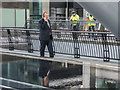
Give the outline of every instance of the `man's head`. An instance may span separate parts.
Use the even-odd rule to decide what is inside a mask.
[[[91,13],[90,16],[92,17]]]
[[[76,13],[75,11],[74,11],[72,11],[72,15],[74,15],[75,17]]]
[[[43,17],[47,17],[45,18],[48,19],[48,14],[49,13],[45,12],[43,13]]]

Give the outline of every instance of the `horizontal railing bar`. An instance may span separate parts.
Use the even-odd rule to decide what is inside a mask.
[[[49,20],[52,22],[70,22],[70,20]],[[80,20],[77,22],[95,22],[100,23],[98,21],[94,21],[86,20],[88,21],[84,20]],[[32,21],[33,22],[39,22],[41,20],[27,20],[28,22]]]
[[[120,42],[116,40],[115,36],[110,32],[106,31],[98,31],[94,32],[84,31],[67,31],[70,29],[65,30],[58,29],[56,30],[52,30],[53,34],[53,42],[54,52],[57,53],[69,55],[77,55],[77,57],[84,56],[92,57],[96,57],[100,58],[100,57],[107,60],[110,59],[119,59],[119,51],[117,49],[119,48],[120,44]],[[40,50],[39,29],[33,29],[15,28],[0,28],[0,31],[4,33],[2,34],[9,38],[8,39],[9,43],[8,47],[10,50],[19,49],[24,49],[24,50],[28,49],[28,52],[32,53],[32,52]],[[16,41],[18,41],[17,45],[18,44],[20,45],[19,41],[20,42],[26,42],[27,44],[26,48],[20,47],[20,48],[15,46]],[[75,39],[74,34],[76,34],[77,32],[77,39]],[[20,39],[16,37],[21,37],[21,39]],[[4,40],[4,39],[5,38],[1,39]],[[107,52],[107,56],[106,54]],[[27,32],[28,31],[30,32]],[[8,36],[7,35],[8,33]]]
[[[64,32],[75,33],[73,32],[80,33],[89,33],[102,34],[113,34],[110,32],[96,32],[84,31],[71,31],[59,30],[52,30],[52,32]],[[15,30],[28,31],[33,31],[37,32],[38,31],[39,33],[39,29],[28,29],[16,28],[0,28],[0,29],[5,30],[9,29],[10,30]]]
[[[0,27],[1,28],[26,28],[24,27]]]

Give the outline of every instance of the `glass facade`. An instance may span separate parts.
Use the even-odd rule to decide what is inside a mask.
[[[28,3],[20,2],[2,2],[2,8],[0,8],[0,12],[2,13],[1,16],[2,20],[1,18],[2,27],[24,27],[25,25],[25,9],[27,9],[27,18],[29,18],[29,3],[27,2]]]
[[[12,8],[14,9],[3,8],[1,9],[0,9],[2,13],[2,17],[1,15],[2,19],[1,18],[2,26],[3,27],[24,27],[25,23],[25,10],[23,9],[16,9]],[[27,11],[27,15],[29,18],[29,8]],[[9,15],[9,16],[8,17],[8,15]]]
[[[42,18],[42,0],[37,1],[39,2],[30,2],[29,6],[30,4],[30,20],[31,20],[28,24],[28,28],[34,28],[35,29],[36,28],[37,30],[38,26],[38,23],[35,22],[35,20],[38,20]]]
[[[30,2],[30,19],[33,20],[37,20],[41,18],[42,16],[42,1],[40,0],[37,2]]]

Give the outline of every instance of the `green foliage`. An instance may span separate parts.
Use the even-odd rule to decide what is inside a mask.
[[[101,23],[100,30],[104,31],[105,29],[105,28]]]
[[[53,24],[52,22],[52,27],[53,29],[57,29],[57,23],[55,21]]]

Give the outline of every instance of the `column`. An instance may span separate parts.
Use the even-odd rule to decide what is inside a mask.
[[[83,88],[90,88],[90,63],[85,63],[84,61],[83,66]]]
[[[96,67],[92,67],[96,65],[92,64],[91,63],[90,72],[90,86],[91,90],[93,90],[94,87],[95,89],[96,79]]]
[[[42,13],[45,12],[47,12],[49,15],[49,0],[42,0]]]

